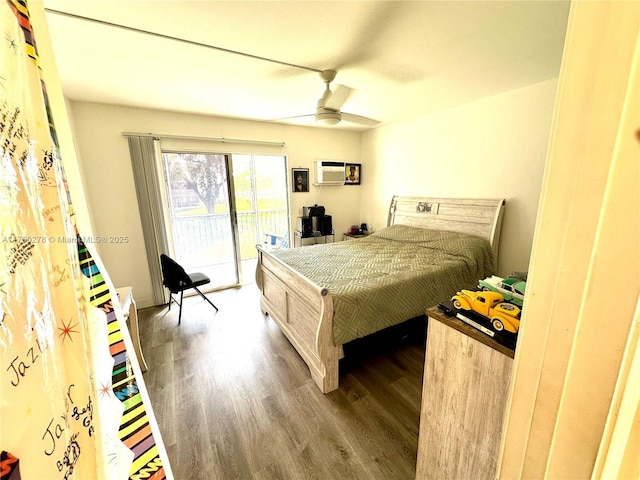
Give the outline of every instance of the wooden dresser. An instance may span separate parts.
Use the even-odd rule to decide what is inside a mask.
[[[422,396],[416,479],[491,479],[496,478],[500,442],[514,352],[455,317],[447,317],[434,306],[426,311],[429,318]]]

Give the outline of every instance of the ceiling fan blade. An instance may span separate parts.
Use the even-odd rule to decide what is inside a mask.
[[[338,85],[324,103],[324,107],[335,110],[339,110],[349,97],[352,93],[352,89],[343,85]]]
[[[301,115],[286,117],[274,119],[270,120],[272,121],[279,121],[292,120],[304,118],[309,117],[315,117],[315,113],[313,114],[309,114]]]
[[[376,120],[366,117],[354,114],[342,112],[342,120],[360,124],[368,126],[375,126],[381,123],[380,121]]]

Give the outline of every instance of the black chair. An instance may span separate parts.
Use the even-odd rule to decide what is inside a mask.
[[[161,254],[160,258],[163,277],[163,284],[170,292],[169,310],[173,300],[180,306],[178,325],[180,325],[181,319],[183,296],[185,290],[193,289],[218,311],[218,308],[196,287],[210,283],[210,278],[203,273],[199,272],[188,274],[183,267],[165,254]],[[176,301],[172,296],[180,292],[180,302]]]

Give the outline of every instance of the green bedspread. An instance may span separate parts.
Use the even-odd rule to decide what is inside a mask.
[[[481,238],[453,232],[428,230],[395,224],[364,238],[334,243],[271,251],[273,255],[286,263],[316,284],[327,289],[333,297],[334,317],[334,341],[337,346],[425,313],[427,308],[449,298],[462,288],[474,288],[479,280],[495,273],[492,250],[488,242]]]

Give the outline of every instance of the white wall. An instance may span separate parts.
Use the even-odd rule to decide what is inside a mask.
[[[86,191],[92,210],[92,221],[95,237],[129,236],[129,243],[99,243],[96,247],[114,283],[118,286],[132,285],[139,309],[152,304],[152,292],[127,140],[121,132],[138,132],[171,135],[196,136],[286,142],[284,147],[264,147],[230,144],[193,142],[191,146],[226,153],[263,153],[288,155],[289,168],[298,167],[311,168],[315,159],[336,159],[347,162],[358,162],[360,155],[360,134],[346,131],[273,124],[107,105],[78,102],[71,102],[76,130],[76,145],[79,153]],[[310,193],[290,193],[290,202],[293,227],[304,206],[317,204],[325,206],[327,214],[332,215],[334,228],[337,232],[345,231],[348,226],[359,222],[361,187],[348,186],[318,187],[310,185]]]
[[[286,154],[291,167],[312,168],[314,159],[333,159],[362,163],[362,186],[317,187],[311,184],[309,193],[290,193],[292,230],[303,206],[321,204],[332,217],[335,229],[339,234],[351,225],[366,222],[377,228],[384,227],[390,198],[395,194],[465,197],[506,198],[507,202],[502,230],[498,273],[506,275],[515,270],[528,270],[534,228],[557,83],[554,79],[409,121],[378,128],[361,134],[339,130],[292,126],[71,101],[76,132],[76,141],[92,216],[94,236],[127,235],[130,242],[123,244],[96,244],[97,249],[115,285],[132,285],[140,307],[151,305],[151,288],[127,141],[122,132],[146,132],[162,134],[233,138],[286,142],[284,148],[223,144],[193,144],[194,148],[214,148],[218,152]]]
[[[505,198],[506,204],[501,236],[498,271],[503,276],[515,271],[527,271],[528,267],[557,86],[557,78],[412,120],[367,131],[362,137],[363,189],[361,216],[377,228],[384,226],[390,200],[393,195],[418,195],[448,197]]]

